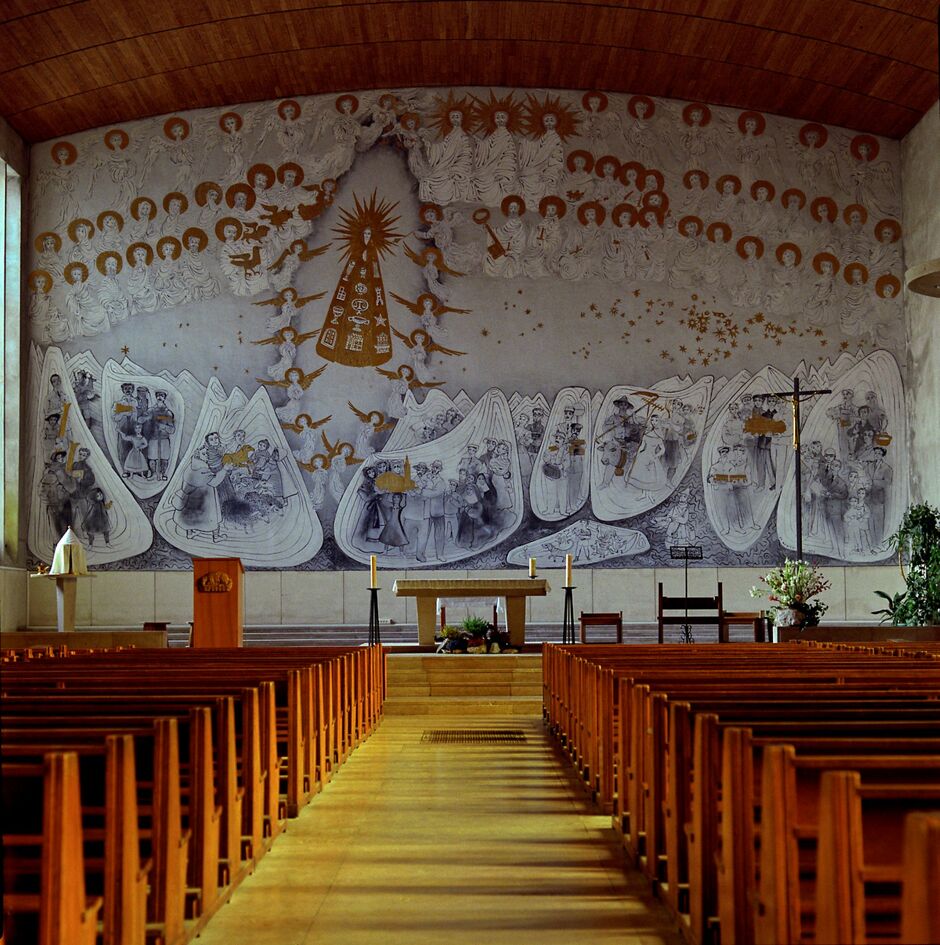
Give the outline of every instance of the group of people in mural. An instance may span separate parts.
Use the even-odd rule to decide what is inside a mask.
[[[595,446],[600,452],[602,472],[599,489],[625,489],[631,487],[648,499],[675,486],[677,471],[683,466],[689,452],[696,450],[698,437],[693,404],[667,398],[647,397],[639,407],[630,396],[622,396],[615,399],[609,413],[595,437]]]
[[[354,534],[354,545],[362,551],[413,557],[419,562],[445,560],[454,549],[473,551],[488,543],[511,523],[516,502],[512,471],[511,445],[506,441],[487,437],[481,446],[471,442],[453,467],[441,460],[416,463],[412,468],[409,461],[377,459],[365,467],[357,491],[360,511]]]
[[[284,489],[280,465],[284,460],[277,447],[272,448],[270,441],[262,437],[252,446],[245,430],[236,429],[225,441],[217,430],[206,434],[202,445],[192,453],[188,469],[183,470],[182,485],[173,500],[174,520],[187,538],[210,537],[214,541],[221,541],[231,532],[249,534],[260,523],[269,524],[278,516],[283,517],[288,504]]]
[[[167,390],[151,390],[148,386],[122,383],[120,398],[111,405],[111,419],[116,434],[119,469],[126,480],[135,477],[147,480],[154,479],[167,482],[172,443],[177,431],[175,414],[167,403]]]
[[[74,440],[70,412],[77,407],[65,390],[60,374],[51,374],[45,401],[42,447],[43,464],[39,482],[39,494],[54,535],[59,537],[70,527],[81,537],[88,547],[94,547],[97,539],[109,546],[112,529],[111,501],[98,482],[89,447]]]
[[[585,410],[581,405],[568,404],[563,407],[561,420],[551,432],[548,444],[543,452],[542,471],[549,493],[546,512],[567,515],[578,509],[583,501],[585,489],[587,434],[584,430]],[[534,431],[531,423],[526,431],[527,438],[534,439]]]

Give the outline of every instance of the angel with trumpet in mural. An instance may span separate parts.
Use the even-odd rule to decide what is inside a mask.
[[[420,319],[421,327],[427,332],[436,331],[441,334],[447,334],[447,329],[440,326],[438,321],[441,315],[448,313],[459,314],[470,314],[472,310],[452,307],[445,305],[431,293],[422,293],[414,302],[394,293],[390,293],[392,298],[410,311]]]
[[[443,386],[444,381],[425,382],[418,379],[413,368],[407,365],[401,365],[395,370],[388,370],[376,366],[376,371],[390,379],[392,389],[389,395],[385,412],[387,417],[399,420],[405,416],[404,403],[405,396],[409,390],[428,389]]]
[[[322,254],[332,245],[328,243],[309,249],[304,239],[294,239],[267,269],[273,274],[269,277],[273,287],[281,291],[292,283],[294,276],[302,264]]]
[[[380,411],[363,411],[356,407],[352,402],[348,400],[348,406],[359,420],[355,446],[355,454],[367,458],[375,453],[375,449],[372,442],[376,434],[393,429],[395,425],[395,420],[386,420],[385,414]]]
[[[409,334],[403,333],[392,327],[393,334],[401,340],[411,351],[411,359],[416,372],[425,368],[428,364],[431,352],[437,352],[446,356],[463,356],[466,352],[450,349],[440,345],[433,341],[428,333],[422,329],[417,329]]]
[[[302,413],[297,415],[294,421],[282,421],[281,427],[294,433],[300,437],[300,447],[291,451],[300,464],[309,463],[312,457],[320,447],[319,433],[314,432],[331,420],[332,414],[314,421],[310,414]]]
[[[300,296],[296,289],[290,286],[285,288],[273,298],[251,303],[257,306],[278,306],[278,312],[269,316],[266,323],[267,330],[278,331],[290,326],[292,320],[299,310],[309,303],[323,297],[325,292],[315,293],[308,296]]]
[[[321,431],[321,438],[323,445],[326,449],[329,463],[329,473],[328,488],[330,493],[337,502],[341,499],[346,487],[343,477],[346,469],[363,462],[363,458],[355,455],[354,446],[348,442],[338,441],[334,444],[330,443],[325,431]]]
[[[444,302],[448,302],[450,297],[450,289],[439,280],[442,272],[457,277],[465,274],[450,268],[446,265],[441,249],[431,245],[418,253],[405,243],[404,250],[405,255],[421,268],[429,291]]]

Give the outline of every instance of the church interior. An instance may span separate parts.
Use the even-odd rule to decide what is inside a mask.
[[[940,943],[940,115],[936,0],[616,0],[163,0],[6,0],[0,11],[0,358],[0,529],[0,778],[3,812],[1,945],[785,945]]]

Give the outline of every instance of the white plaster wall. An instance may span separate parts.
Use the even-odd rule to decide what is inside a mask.
[[[936,464],[940,456],[940,300],[905,291],[905,307],[908,335],[908,374],[907,401],[909,406],[911,439],[910,451],[913,500],[940,505],[940,478]],[[940,102],[928,111],[919,123],[901,142],[904,251],[906,265],[911,266],[940,257]]]
[[[246,577],[246,620],[249,625],[366,625],[368,618],[367,571],[334,572],[247,572]],[[93,578],[78,583],[77,625],[89,627],[133,627],[153,619],[181,625],[192,618],[192,575],[187,572],[112,572],[97,572]],[[683,572],[678,569],[622,569],[575,570],[575,611],[623,611],[626,624],[648,624],[655,621],[657,583],[663,581],[667,594],[683,593]],[[882,606],[875,589],[893,593],[903,586],[898,570],[895,566],[829,567],[824,570],[833,587],[823,598],[829,603],[827,622],[876,623],[870,612]],[[0,568],[3,593],[3,630],[26,626],[28,592],[28,625],[35,630],[55,625],[54,586],[45,580],[27,582],[26,572]],[[760,609],[761,602],[750,597],[747,591],[759,581],[759,568],[694,568],[689,571],[690,594],[713,593],[720,579],[727,609],[748,611]],[[395,598],[390,591],[396,578],[485,577],[490,571],[381,571],[381,616],[398,624],[417,622],[413,598]],[[527,617],[532,622],[561,623],[563,571],[542,570],[553,590],[544,598],[530,598]],[[505,576],[505,570],[491,574]]]

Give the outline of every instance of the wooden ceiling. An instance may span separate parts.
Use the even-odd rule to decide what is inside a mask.
[[[27,141],[39,141],[103,125],[179,110],[304,94],[387,87],[467,85],[599,89],[657,95],[771,112],[901,138],[938,98],[936,0],[512,0],[4,0],[0,6],[0,112]]]

